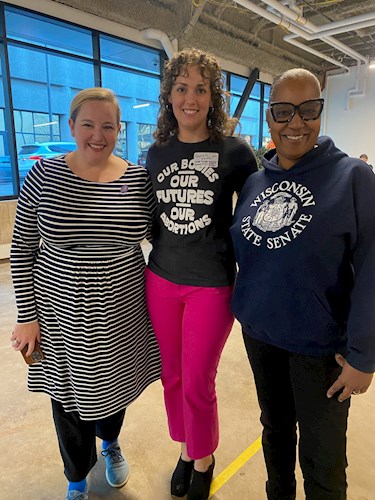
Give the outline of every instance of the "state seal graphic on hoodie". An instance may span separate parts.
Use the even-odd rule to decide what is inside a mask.
[[[302,184],[285,180],[279,183],[275,183],[265,189],[254,198],[249,208],[249,215],[244,216],[242,219],[241,229],[243,236],[257,246],[266,245],[268,249],[275,249],[283,247],[294,239],[305,229],[307,225],[312,219],[312,215],[308,208],[315,205],[314,197],[310,190]],[[274,233],[284,230],[279,235],[266,237],[266,233]]]

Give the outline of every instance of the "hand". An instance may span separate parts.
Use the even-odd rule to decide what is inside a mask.
[[[15,351],[21,351],[28,344],[27,354],[25,355],[30,356],[34,350],[36,340],[40,342],[40,329],[39,322],[35,320],[35,322],[23,324],[19,323],[16,324],[11,336],[12,346]]]
[[[373,374],[360,371],[351,366],[340,354],[336,354],[335,358],[337,362],[342,368],[342,372],[332,386],[327,390],[327,397],[330,398],[338,391],[342,389],[342,391],[338,397],[338,401],[342,402],[353,394],[354,395],[365,393],[370,385],[372,380]]]

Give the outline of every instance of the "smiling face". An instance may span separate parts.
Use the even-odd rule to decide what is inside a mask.
[[[209,137],[209,131],[207,125],[207,117],[209,109],[212,105],[211,96],[210,83],[208,79],[203,77],[198,66],[193,65],[186,67],[176,79],[172,87],[169,99],[173,112],[178,124],[179,131],[178,136],[181,141],[186,142],[195,142],[202,141]]]
[[[80,107],[75,120],[69,119],[69,124],[72,136],[75,138],[77,145],[77,152],[86,163],[92,165],[99,165],[105,163],[108,158],[112,153],[115,147],[117,138],[120,128],[117,117],[117,110],[115,106],[112,102],[101,100],[90,100],[83,103]]]
[[[291,121],[286,123],[277,123],[275,122],[269,109],[267,111],[267,120],[271,133],[272,139],[276,147],[279,163],[282,168],[288,169],[295,165],[301,157],[314,148],[319,134],[321,122],[321,118],[310,121],[304,121],[297,111]],[[305,101],[320,98],[320,89],[317,83],[314,79],[307,77],[301,77],[297,78],[289,77],[280,82],[275,89],[272,96],[271,102],[286,102],[298,105]]]

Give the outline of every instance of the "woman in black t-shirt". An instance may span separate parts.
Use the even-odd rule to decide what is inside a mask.
[[[208,499],[214,467],[214,452],[218,444],[218,420],[215,387],[215,376],[221,353],[233,324],[230,302],[235,273],[235,262],[229,230],[232,220],[232,197],[235,192],[239,192],[248,176],[257,170],[255,157],[246,141],[231,136],[237,120],[230,120],[224,110],[224,96],[221,70],[214,56],[196,49],[188,49],[177,53],[166,65],[159,98],[160,106],[155,144],[149,149],[146,165],[150,175],[158,207],[153,230],[153,246],[146,275],[146,290],[149,313],[160,348],[162,360],[162,379],[171,438],[181,443],[181,455],[172,477],[171,495],[183,496],[188,492],[188,500]]]

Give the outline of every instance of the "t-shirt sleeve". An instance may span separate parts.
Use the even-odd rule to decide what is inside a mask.
[[[156,201],[154,195],[151,180],[148,173],[145,184],[145,192],[147,205],[149,208],[150,216],[147,228],[146,236],[145,237],[148,241],[148,242],[152,244],[152,230],[153,222],[155,218],[157,207]]]

